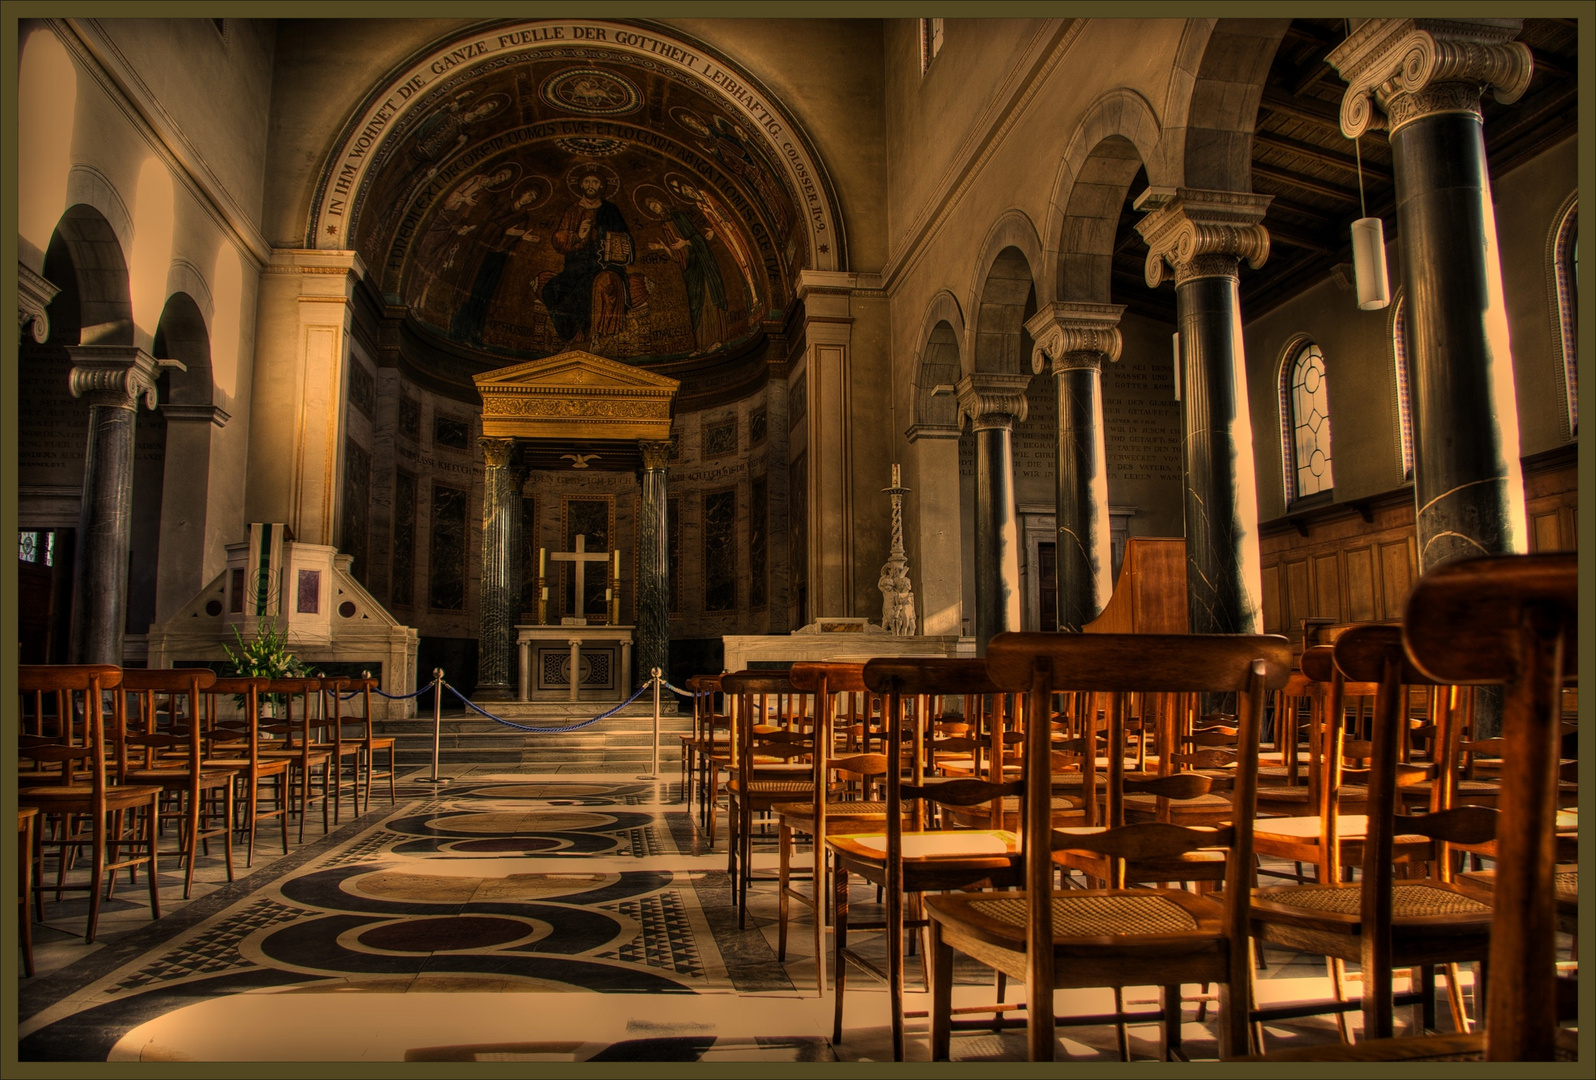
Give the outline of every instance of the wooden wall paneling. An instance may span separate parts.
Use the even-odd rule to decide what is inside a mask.
[[[1316,555],[1313,559],[1313,589],[1314,601],[1312,615],[1319,617],[1327,617],[1340,621],[1342,608],[1341,597],[1339,559],[1337,551],[1333,549],[1327,553]]]
[[[1277,563],[1262,567],[1262,582],[1264,629],[1266,633],[1286,633],[1288,628],[1284,622],[1281,607],[1280,569]]]
[[[1401,620],[1406,599],[1411,591],[1416,574],[1416,557],[1413,540],[1410,536],[1395,540],[1379,543],[1381,578],[1381,620]]]
[[[1310,567],[1307,558],[1285,562],[1286,580],[1286,603],[1285,607],[1286,625],[1294,628],[1299,626],[1302,619],[1311,614]]]
[[[1374,555],[1371,547],[1347,548],[1344,554],[1347,604],[1346,617],[1349,622],[1366,622],[1375,620],[1377,608],[1375,589]]]

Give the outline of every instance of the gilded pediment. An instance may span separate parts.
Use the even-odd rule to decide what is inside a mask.
[[[540,439],[629,439],[662,440],[669,437],[673,399],[680,385],[679,381],[577,349],[541,359],[515,364],[473,377],[483,401],[483,436]]]

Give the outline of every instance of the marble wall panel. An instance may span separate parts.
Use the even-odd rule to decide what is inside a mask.
[[[396,469],[394,485],[393,508],[390,602],[395,609],[410,609],[414,603],[414,592],[417,492],[417,478],[413,473]]]
[[[736,488],[706,493],[704,497],[704,611],[709,612],[735,611],[738,600],[737,519],[737,495]]]
[[[465,571],[468,560],[468,537],[475,537],[475,530],[468,532],[469,491],[447,486],[434,481],[432,489],[431,528],[429,550],[429,607],[443,611],[464,611],[466,604]]]
[[[370,579],[369,550],[369,525],[371,490],[371,454],[353,438],[346,437],[344,455],[344,488],[342,502],[342,551],[355,557],[350,571],[356,579],[364,584]]]

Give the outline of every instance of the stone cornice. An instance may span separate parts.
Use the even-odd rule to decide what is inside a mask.
[[[34,341],[41,344],[48,340],[49,332],[47,309],[49,304],[59,292],[59,288],[19,260],[18,265],[18,302],[19,332],[32,323],[31,333]]]
[[[1135,225],[1136,229],[1150,247],[1146,262],[1146,283],[1154,289],[1165,279],[1165,263],[1174,270],[1176,285],[1197,277],[1236,276],[1239,261],[1245,259],[1254,270],[1267,262],[1270,248],[1269,234],[1260,223],[1273,196],[1248,193],[1181,188]]]
[[[1028,411],[1026,389],[1032,377],[1025,374],[975,373],[961,378],[956,388],[961,415],[968,416],[974,431],[998,428],[1008,429],[1026,419]]]
[[[1340,126],[1345,137],[1356,138],[1371,127],[1383,126],[1382,110],[1393,130],[1415,119],[1441,112],[1479,112],[1478,98],[1485,88],[1492,88],[1498,101],[1511,104],[1527,89],[1534,69],[1529,47],[1513,40],[1523,23],[1514,19],[1462,20],[1450,19],[1367,19],[1326,57],[1349,84],[1340,109]]]
[[[214,405],[192,404],[178,404],[169,402],[161,405],[159,409],[168,422],[209,422],[220,428],[225,427],[230,419],[230,413]]]
[[[1047,361],[1052,360],[1052,374],[1076,368],[1086,367],[1100,369],[1103,362],[1116,362],[1121,354],[1122,336],[1117,326],[1125,309],[1124,305],[1071,302],[1052,302],[1040,310],[1024,324],[1035,342],[1032,359],[1032,372],[1039,374],[1047,369]]]

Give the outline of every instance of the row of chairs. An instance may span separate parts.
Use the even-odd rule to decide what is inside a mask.
[[[157,870],[163,820],[176,819],[178,851],[185,864],[184,899],[191,895],[196,859],[214,839],[223,844],[228,880],[235,880],[234,835],[245,845],[245,866],[252,865],[258,828],[276,819],[284,855],[289,851],[289,818],[297,815],[300,842],[313,800],[321,798],[324,833],[342,818],[346,793],[352,813],[366,812],[374,780],[388,780],[390,804],[394,801],[394,738],[374,732],[370,699],[377,681],[370,678],[220,678],[207,668],[123,669],[108,665],[21,666],[22,728],[19,738],[19,835],[24,886],[20,898],[25,972],[33,974],[30,906],[41,921],[45,896],[75,889],[89,894],[86,942],[96,939],[102,897],[112,895],[118,870],[145,871],[152,919],[161,916]],[[87,881],[68,882],[68,873],[81,856],[89,862]],[[56,852],[54,884],[42,881],[46,850]]]
[[[1365,1039],[1392,1031],[1391,969],[1416,967],[1425,1028],[1434,1027],[1434,964],[1483,959],[1504,939],[1502,906],[1551,903],[1559,766],[1559,692],[1552,684],[1573,672],[1571,660],[1527,668],[1530,634],[1554,641],[1572,658],[1574,561],[1563,556],[1466,563],[1431,574],[1415,593],[1405,627],[1359,627],[1305,656],[1296,674],[1280,638],[1008,635],[994,639],[985,663],[907,660],[795,667],[790,675],[741,672],[698,687],[726,694],[731,732],[697,747],[707,770],[727,766],[733,879],[746,909],[753,811],[769,806],[781,819],[780,950],[785,950],[789,900],[814,906],[818,988],[826,986],[821,949],[827,850],[834,862],[836,1037],[841,1040],[846,964],[865,961],[848,944],[848,875],[860,875],[884,888],[895,1053],[903,1055],[903,931],[923,913],[932,930],[932,1055],[945,1058],[952,1029],[951,958],[956,949],[1028,984],[1030,1001],[1052,1001],[1052,988],[1161,984],[1168,1055],[1179,1056],[1180,982],[1220,984],[1222,1054],[1243,1054],[1265,1020],[1315,1010],[1250,1008],[1249,945],[1255,938],[1362,964]],[[1461,799],[1454,762],[1465,719],[1459,685],[1507,683],[1499,787]],[[1497,831],[1540,838],[1512,855],[1532,854],[1539,892],[1498,895],[1452,870],[1457,851],[1513,861]],[[993,711],[1021,721],[938,738],[938,701],[965,694],[1000,703]],[[1253,889],[1254,854],[1303,859],[1306,826],[1317,881]],[[1551,963],[1492,965],[1488,1030],[1523,1029],[1525,1012],[1500,1013],[1497,982],[1550,977]],[[833,716],[835,702],[874,694],[865,711],[882,742],[850,745]],[[930,745],[961,740],[983,778],[929,776]],[[814,888],[807,895],[789,880],[792,833],[818,837]],[[1052,1056],[1052,1009],[1026,1010],[1032,1057]],[[1548,1022],[1536,1034],[1497,1038],[1490,1054],[1549,1052]],[[1215,695],[1229,695],[1228,727],[1194,730],[1190,722]],[[1265,702],[1272,698],[1278,757],[1259,766]],[[1525,792],[1550,792],[1554,813],[1525,826]],[[1550,722],[1554,738],[1526,771],[1521,743]],[[1083,871],[1096,888],[1055,889],[1055,874]],[[700,694],[701,734],[716,728],[713,692]],[[1295,768],[1301,717],[1308,718],[1309,769]],[[771,697],[807,693],[810,705],[769,707]],[[1196,881],[1195,891],[1130,885]],[[1556,911],[1535,956],[1549,956]],[[1413,732],[1425,731],[1429,754],[1416,754]],[[1394,877],[1397,856],[1407,856],[1410,876]],[[1106,765],[1103,803],[1093,788]],[[976,884],[1021,892],[968,892]],[[933,834],[935,821],[966,828]],[[1518,920],[1506,932],[1522,944]]]

